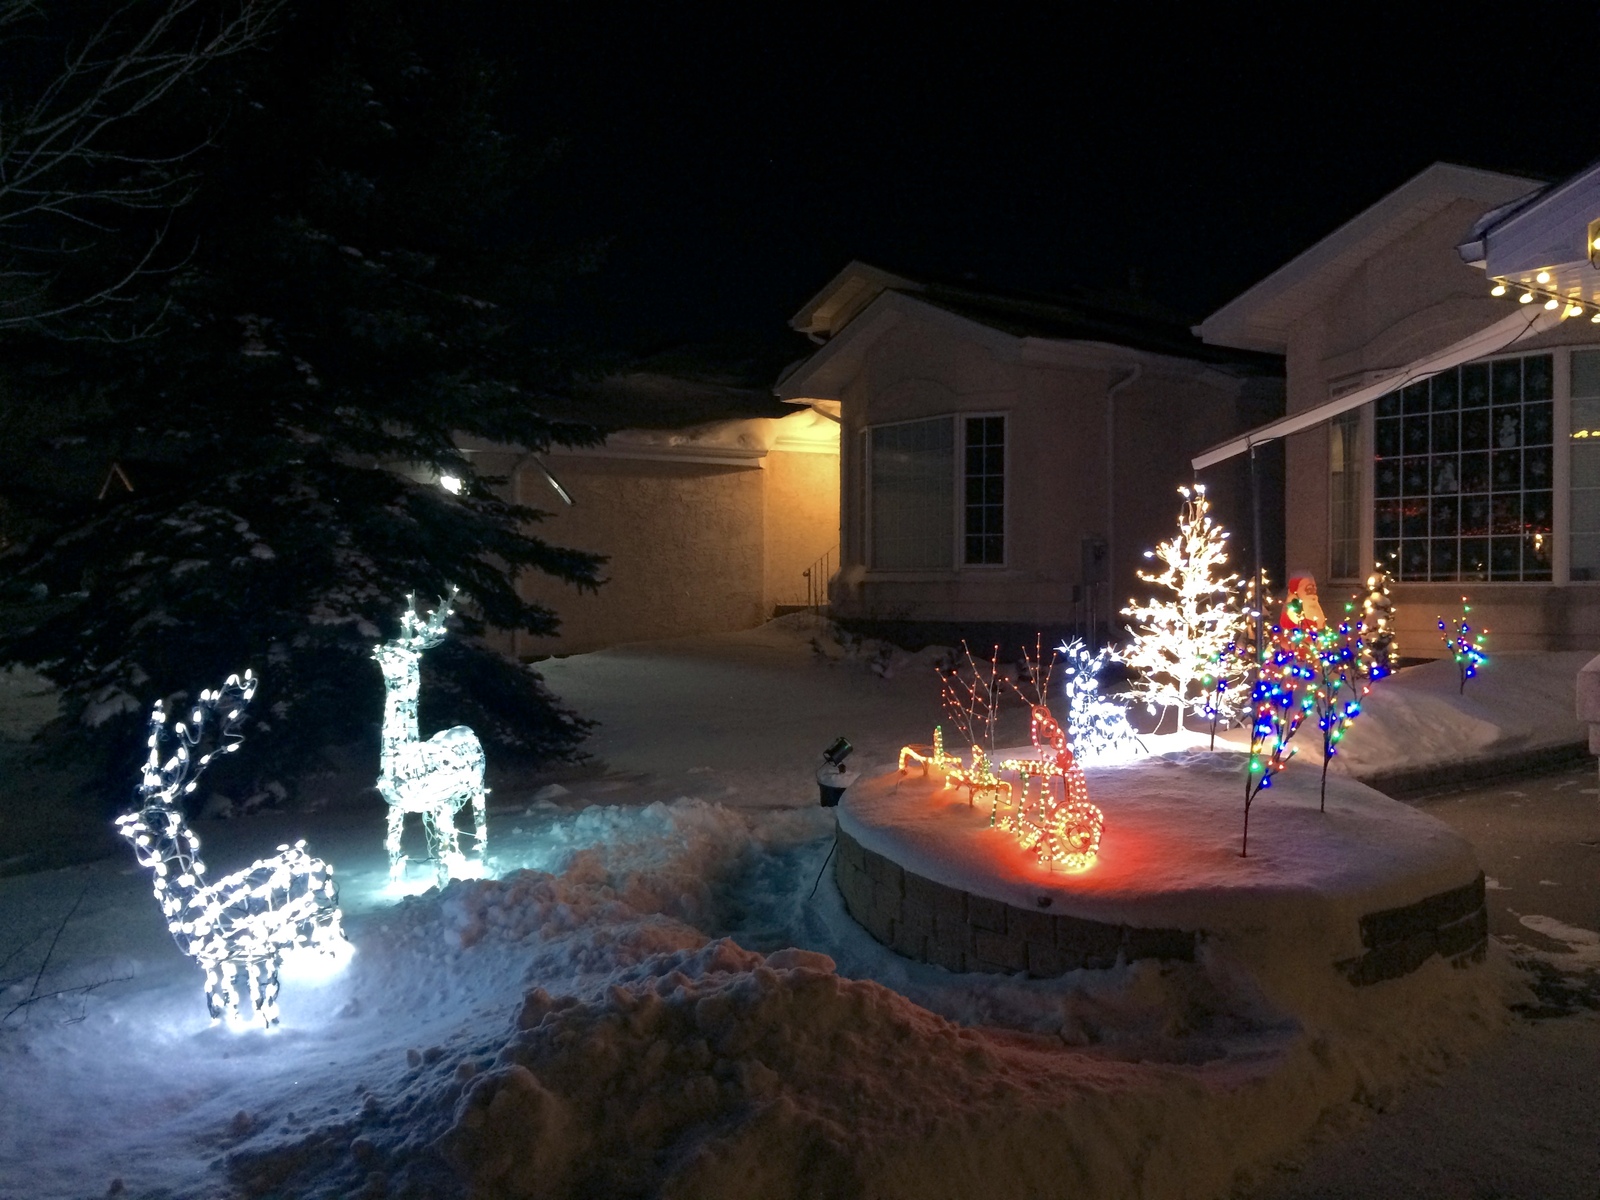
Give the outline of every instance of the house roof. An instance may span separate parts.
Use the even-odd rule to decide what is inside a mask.
[[[1207,343],[1281,354],[1286,350],[1289,331],[1298,320],[1327,300],[1376,252],[1459,200],[1471,200],[1501,210],[1545,186],[1538,180],[1441,162],[1434,163],[1202,321],[1196,330]]]
[[[1111,296],[1094,289],[1075,286],[1055,295],[979,287],[971,283],[919,278],[852,261],[792,317],[790,326],[822,343],[839,334],[885,292],[896,293],[1017,338],[1110,344],[1212,364],[1274,370],[1278,366],[1256,355],[1202,342],[1179,316],[1156,301],[1128,293]]]

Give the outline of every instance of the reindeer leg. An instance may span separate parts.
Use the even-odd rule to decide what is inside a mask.
[[[405,813],[403,808],[396,804],[389,805],[386,842],[390,863],[390,876],[392,881],[403,878],[405,870],[405,856],[402,851],[402,841]]]
[[[488,789],[483,786],[480,776],[472,798],[477,853],[480,861],[487,862],[486,809],[486,798]]]
[[[279,1023],[279,1013],[277,999],[280,987],[279,978],[279,957],[275,955],[269,959],[259,961],[253,965],[257,976],[254,1005],[256,1014],[260,1017],[266,1030],[276,1028]]]
[[[225,1017],[225,993],[223,989],[220,965],[216,966],[209,965],[204,968],[205,974],[205,990],[207,1007],[211,1021],[214,1025]]]

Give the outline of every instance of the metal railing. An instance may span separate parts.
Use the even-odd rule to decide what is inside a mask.
[[[801,573],[805,583],[806,598],[805,602],[806,608],[814,614],[819,614],[828,608],[828,584],[832,574],[832,562],[833,556],[839,547],[835,545],[826,551]]]

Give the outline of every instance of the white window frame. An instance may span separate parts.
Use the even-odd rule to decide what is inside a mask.
[[[1012,514],[1011,510],[1012,446],[1010,413],[1005,410],[963,412],[957,415],[958,427],[957,447],[959,469],[954,517],[955,522],[956,550],[955,560],[958,570],[989,571],[1009,568],[1010,560]],[[1001,537],[1002,541],[1002,556],[998,563],[969,563],[965,561],[966,472],[967,420],[996,417],[1003,420],[1002,452],[1003,456]]]

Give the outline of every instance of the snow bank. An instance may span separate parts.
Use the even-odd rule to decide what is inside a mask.
[[[1405,669],[1377,683],[1363,705],[1363,711],[1342,742],[1332,768],[1362,778],[1491,760],[1524,752],[1584,743],[1588,729],[1575,715],[1577,673],[1593,656],[1592,652],[1494,653],[1491,641],[1489,661],[1461,692],[1455,662],[1443,659]],[[1316,729],[1301,729],[1296,741],[1308,762],[1321,760]]]

